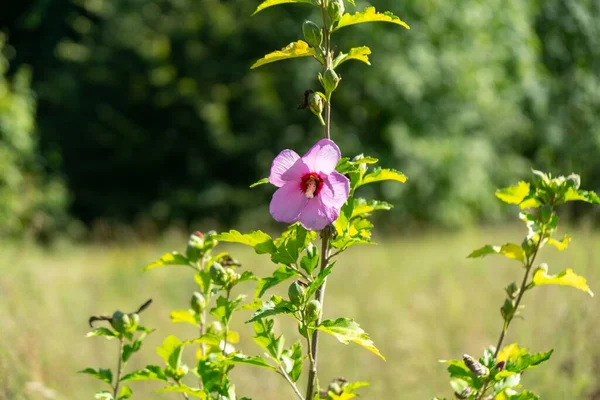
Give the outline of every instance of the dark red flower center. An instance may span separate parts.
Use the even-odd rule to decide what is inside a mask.
[[[322,188],[323,186],[323,181],[319,175],[314,172],[304,174],[301,180],[301,188],[306,197],[310,199],[316,197]]]

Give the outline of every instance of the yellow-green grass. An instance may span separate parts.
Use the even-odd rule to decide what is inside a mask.
[[[464,352],[478,357],[484,347],[496,342],[501,325],[499,309],[504,299],[503,286],[522,277],[522,268],[515,262],[498,256],[475,260],[467,259],[466,255],[473,249],[487,243],[501,244],[507,241],[520,241],[523,231],[517,228],[489,229],[464,233],[433,233],[384,239],[378,246],[355,247],[341,256],[327,288],[325,318],[351,316],[359,322],[387,358],[387,363],[361,347],[341,344],[331,337],[324,337],[319,350],[321,383],[340,375],[352,380],[368,380],[373,385],[364,391],[364,399],[429,399],[437,394],[452,397],[444,365],[438,359],[459,358]],[[29,382],[39,382],[54,391],[57,399],[90,399],[103,384],[75,371],[89,367],[114,367],[118,343],[100,338],[85,339],[88,317],[118,309],[130,312],[151,296],[155,302],[142,316],[143,325],[157,328],[127,368],[162,363],[153,350],[170,333],[188,339],[197,334],[192,326],[170,324],[169,310],[187,308],[190,295],[195,289],[191,269],[170,267],[143,273],[139,269],[164,252],[184,248],[185,238],[154,243],[102,246],[58,245],[50,251],[28,246],[3,245],[0,254],[0,400],[45,399]],[[505,343],[517,342],[535,352],[556,348],[549,363],[524,374],[523,383],[546,399],[598,399],[600,395],[600,303],[583,292],[564,287],[540,287],[525,296],[524,320],[515,320]],[[551,248],[543,251],[539,260],[548,262],[551,273],[570,267],[588,278],[592,290],[600,291],[600,234],[579,229],[572,232],[573,242],[564,253]],[[239,394],[258,400],[294,399],[293,394],[281,378],[265,370],[239,365],[233,375]],[[258,256],[242,246],[224,246],[259,276],[268,275],[273,268],[266,256]],[[241,347],[246,354],[260,354],[261,350],[253,343],[251,326],[242,323],[247,314],[241,313],[234,326],[242,335]],[[138,399],[165,399],[179,397],[152,393],[160,384],[133,381],[132,385]],[[288,317],[279,317],[276,329],[285,332],[289,343],[296,338],[294,321]],[[188,349],[186,361],[193,366],[194,349]],[[244,289],[251,295],[254,283],[245,283]]]

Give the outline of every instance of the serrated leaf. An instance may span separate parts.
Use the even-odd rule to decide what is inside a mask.
[[[118,336],[118,333],[110,329],[102,327],[103,328],[96,328],[86,334],[86,338],[93,337],[105,336],[107,339],[112,339]]]
[[[353,342],[369,350],[381,358],[385,361],[385,358],[374,345],[373,341],[369,337],[354,320],[347,318],[339,318],[335,320],[325,320],[316,328],[319,330],[335,336],[341,343],[347,344]]]
[[[313,58],[316,54],[314,49],[310,47],[307,43],[299,39],[298,41],[290,43],[289,45],[278,51],[271,52],[255,62],[250,68],[253,69],[261,66],[267,64],[279,61],[293,58],[313,56]]]
[[[166,381],[168,380],[162,368],[158,366],[148,365],[145,369],[134,371],[124,376],[120,381],[140,381],[153,380]]]
[[[368,65],[372,65],[369,60],[369,56],[371,53],[371,49],[365,45],[360,47],[350,49],[349,53],[340,53],[335,59],[333,63],[333,68],[337,68],[340,65],[347,61],[351,60],[355,60],[362,61]]]
[[[254,248],[257,254],[273,254],[276,252],[276,248],[271,236],[259,230],[244,234],[242,234],[236,230],[229,230],[231,231],[219,234],[215,236],[216,239],[225,242],[240,243]]]
[[[407,178],[405,175],[400,172],[393,169],[389,169],[375,168],[373,171],[365,175],[356,186],[356,188],[371,183],[390,180],[399,182],[403,183],[406,182]]]
[[[547,244],[554,246],[554,247],[560,251],[564,251],[568,246],[569,243],[571,239],[571,237],[567,235],[565,235],[561,241],[557,241],[557,240],[553,238],[549,238],[547,242]]]
[[[121,400],[128,399],[132,397],[133,393],[130,387],[126,386],[122,386],[119,394],[118,399]]]
[[[544,269],[538,268],[535,272],[533,278],[533,282],[535,286],[548,285],[556,285],[569,286],[586,292],[593,297],[594,295],[590,289],[585,278],[576,274],[573,270],[569,268],[555,275],[548,275]]]
[[[283,4],[294,3],[301,3],[314,5],[312,1],[310,0],[266,0],[259,5],[252,15],[254,15],[259,12],[269,7],[270,7]]]
[[[249,188],[253,188],[260,185],[264,184],[269,183],[269,178],[264,178],[250,185]]]
[[[161,389],[156,390],[155,392],[160,393],[164,393],[168,392],[173,393],[184,393],[194,397],[204,399],[208,397],[203,390],[188,387],[188,386],[183,385],[181,386],[168,386]]]
[[[530,184],[526,182],[522,181],[515,185],[506,188],[497,190],[496,193],[496,197],[502,201],[509,204],[518,204],[522,203],[525,198],[529,195],[530,191]]]
[[[186,256],[181,254],[177,252],[168,253],[164,254],[161,258],[146,266],[141,270],[146,271],[156,268],[166,266],[176,265],[185,266],[189,266],[189,262]]]
[[[281,314],[292,314],[294,311],[294,307],[292,303],[284,300],[279,296],[272,296],[270,300],[263,302],[263,305],[256,312],[252,314],[250,318],[246,323],[251,323],[270,316]]]
[[[284,265],[280,265],[271,277],[260,279],[255,291],[255,298],[261,298],[267,290],[294,276],[299,274],[291,268]]]
[[[175,310],[170,313],[170,318],[172,323],[188,323],[195,326],[198,326],[198,322],[196,319],[196,315],[193,310]]]
[[[96,370],[92,368],[88,368],[78,372],[84,374],[85,374],[93,377],[106,383],[110,385],[112,385],[113,378],[112,371],[109,369],[102,369]]]
[[[516,260],[522,262],[525,260],[525,253],[521,246],[517,245],[513,243],[508,243],[500,246],[487,245],[481,248],[474,251],[468,255],[468,258],[479,258],[484,257],[491,254],[495,254],[502,255],[508,258]]]
[[[361,11],[352,14],[346,13],[340,19],[337,25],[333,30],[334,32],[344,27],[356,24],[371,22],[386,22],[400,25],[408,29],[410,29],[409,25],[400,19],[399,17],[388,11],[381,13],[376,11],[375,7],[368,7]]]

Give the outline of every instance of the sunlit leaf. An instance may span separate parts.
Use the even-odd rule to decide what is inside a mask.
[[[516,394],[509,397],[508,396],[508,400],[538,400],[541,398],[540,397],[533,393],[528,391],[523,391],[522,393]]]
[[[263,178],[249,186],[249,188],[253,188],[260,185],[264,184],[269,183],[269,178]]]
[[[164,254],[161,258],[143,268],[143,271],[145,271],[156,268],[166,266],[174,265],[189,266],[189,262],[187,258],[183,255],[177,252],[168,253]]]
[[[301,343],[300,341],[296,341],[289,349],[283,351],[281,358],[282,363],[285,371],[289,376],[293,382],[297,382],[300,377],[302,372],[303,360],[304,360]]]
[[[353,342],[369,350],[381,358],[385,361],[385,358],[374,345],[373,341],[370,338],[360,327],[354,320],[346,318],[339,318],[335,320],[325,320],[316,328],[319,330],[335,336],[342,343],[346,344]]]
[[[508,258],[516,260],[522,262],[525,260],[525,253],[523,249],[519,245],[512,243],[508,243],[500,246],[487,245],[481,248],[474,251],[468,255],[468,258],[479,258],[484,257],[491,254],[497,254],[502,255]]]
[[[184,393],[194,397],[204,399],[208,397],[203,390],[188,387],[188,386],[183,385],[181,386],[168,386],[157,390],[154,392],[161,393],[169,392],[174,393]]]
[[[515,185],[506,188],[497,190],[496,193],[496,197],[506,203],[511,204],[519,204],[529,195],[530,191],[530,184],[526,182],[522,181]]]
[[[122,400],[131,398],[133,394],[133,393],[130,387],[126,386],[122,386],[120,391],[119,393],[118,400]]]
[[[268,54],[254,63],[251,68],[252,69],[259,67],[263,65],[278,61],[294,58],[312,56],[316,56],[315,50],[309,46],[305,41],[299,40],[299,41],[290,43],[289,45],[278,51],[275,51]]]
[[[269,7],[270,7],[278,5],[292,3],[301,3],[314,5],[312,1],[313,0],[266,0],[259,5],[252,15],[254,15],[259,12]]]
[[[547,242],[547,244],[554,246],[554,247],[560,251],[562,251],[566,249],[571,239],[571,237],[567,235],[565,235],[561,241],[557,241],[557,240],[553,238],[549,238]]]
[[[570,187],[565,194],[563,200],[564,202],[577,201],[582,201],[593,204],[600,204],[600,197],[596,193],[592,191],[578,190],[572,187]]]
[[[365,45],[361,47],[353,48],[347,54],[342,52],[337,56],[333,62],[333,67],[336,68],[340,65],[347,61],[351,60],[355,60],[362,61],[368,65],[372,65],[369,60],[369,56],[371,53],[371,49]]]
[[[101,369],[97,370],[90,368],[86,369],[78,372],[80,373],[89,375],[110,385],[112,384],[113,377],[112,372],[110,369]]]
[[[198,321],[196,320],[196,316],[193,310],[175,310],[170,313],[171,322],[176,323],[188,323],[195,326],[198,326]]]
[[[375,7],[367,7],[362,11],[351,14],[347,13],[342,16],[333,31],[336,31],[344,27],[356,24],[371,22],[387,22],[400,25],[410,30],[410,26],[392,13],[388,11],[381,13],[376,11]]]
[[[592,296],[594,295],[590,289],[585,278],[576,274],[573,270],[569,268],[555,275],[548,275],[546,271],[542,268],[538,268],[535,272],[533,278],[533,282],[535,286],[548,285],[557,285],[570,286],[586,292]]]
[[[153,380],[166,381],[168,380],[163,370],[158,366],[149,365],[144,369],[132,372],[123,377],[120,381],[140,381]]]
[[[272,296],[270,300],[264,302],[260,309],[259,309],[253,314],[251,316],[247,323],[254,322],[261,319],[271,316],[281,314],[290,314],[294,312],[294,308],[293,304],[289,302],[284,300],[279,296]]]
[[[255,298],[262,297],[267,290],[292,277],[299,274],[291,268],[284,265],[280,265],[274,272],[272,276],[266,278],[260,279],[257,285],[255,292]]]
[[[275,359],[279,360],[284,348],[285,339],[282,333],[279,337],[275,337],[274,328],[274,320],[270,319],[261,319],[253,323],[253,327],[256,335],[253,338],[256,343],[270,354]]]
[[[362,198],[354,198],[354,205],[351,216],[352,218],[366,214],[369,214],[375,211],[382,210],[391,210],[394,206],[386,202],[374,200],[368,201]]]
[[[183,349],[183,345],[182,341],[175,336],[171,335],[165,338],[161,346],[156,348],[157,353],[165,362],[168,365],[172,368],[175,369],[179,368],[181,361],[181,357]]]
[[[404,174],[398,171],[391,169],[387,169],[375,168],[373,171],[367,174],[362,178],[360,182],[356,187],[356,188],[370,183],[390,180],[399,182],[403,183],[406,182],[407,178]]]
[[[112,330],[107,328],[102,327],[100,328],[96,328],[86,334],[86,337],[94,337],[103,336],[107,338],[108,339],[112,339],[118,336],[118,333]]]
[[[236,364],[244,364],[251,365],[268,369],[272,370],[276,370],[276,368],[272,366],[263,358],[258,356],[249,357],[239,353],[231,356],[230,361]]]
[[[259,230],[244,234],[242,234],[236,230],[229,230],[231,231],[219,234],[215,236],[216,239],[225,242],[240,243],[254,248],[257,254],[273,254],[276,252],[276,248],[270,235],[267,234]]]

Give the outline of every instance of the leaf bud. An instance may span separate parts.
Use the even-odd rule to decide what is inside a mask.
[[[236,273],[234,269],[230,268],[225,268],[226,276],[226,283],[229,287],[233,287],[238,281],[240,277],[241,276],[237,273]]]
[[[204,244],[204,236],[201,232],[197,231],[190,236],[186,249],[186,256],[191,262],[195,262],[199,260],[202,256]]]
[[[228,275],[224,268],[219,264],[220,263],[214,262],[210,269],[210,275],[213,281],[218,285],[224,285],[227,283]]]
[[[112,326],[117,332],[122,333],[128,332],[127,331],[130,326],[131,322],[129,316],[118,310],[113,313],[110,322]]]
[[[501,310],[501,314],[504,320],[506,321],[510,320],[513,316],[514,312],[514,307],[513,300],[507,299],[505,299],[505,301],[503,305],[500,310]]]
[[[312,300],[308,302],[306,309],[306,316],[309,322],[315,321],[319,319],[321,315],[322,309],[321,303],[317,300]]]
[[[343,0],[329,0],[327,6],[327,13],[329,21],[332,25],[340,19],[344,13],[345,9]]]
[[[469,355],[468,354],[464,354],[463,356],[463,360],[465,364],[469,369],[472,372],[479,377],[486,376],[489,372],[489,370],[484,366]]]
[[[204,296],[200,293],[198,292],[194,292],[191,299],[190,304],[192,309],[193,309],[196,314],[200,314],[205,310],[206,306],[206,300]]]
[[[314,23],[312,21],[306,20],[303,24],[303,33],[305,41],[313,48],[320,48],[323,40],[323,34],[321,29]]]
[[[330,68],[325,71],[322,81],[322,84],[327,94],[329,94],[333,92],[337,87],[341,79],[338,75],[333,69]]]
[[[290,300],[293,304],[297,306],[301,304],[303,301],[305,291],[303,287],[296,281],[291,284],[288,289],[288,296]]]
[[[507,294],[510,299],[516,299],[520,291],[520,289],[516,283],[514,282],[513,282],[505,288],[505,290]]]

